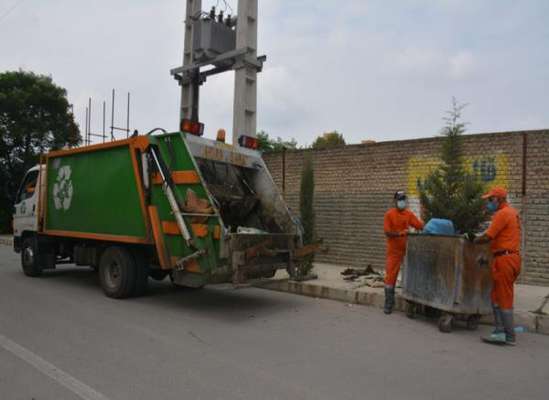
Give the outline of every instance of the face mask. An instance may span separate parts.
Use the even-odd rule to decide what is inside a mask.
[[[401,210],[404,210],[406,207],[406,201],[404,200],[401,200],[397,201],[397,208]]]
[[[497,211],[498,207],[498,206],[497,202],[488,202],[487,204],[487,208],[489,212],[494,213]]]

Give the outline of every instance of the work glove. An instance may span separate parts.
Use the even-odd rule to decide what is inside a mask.
[[[469,232],[470,233],[465,233],[463,236],[465,239],[471,242],[475,242],[474,241],[476,237],[477,236],[473,233]]]

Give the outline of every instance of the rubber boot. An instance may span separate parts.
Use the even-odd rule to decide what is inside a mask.
[[[506,344],[506,339],[503,322],[502,312],[499,306],[500,305],[492,304],[494,319],[494,325],[495,327],[491,334],[482,338],[483,341],[488,343],[495,344]]]
[[[395,301],[395,288],[393,287],[385,287],[385,296],[384,313],[386,314],[390,314],[392,313]]]
[[[513,310],[511,309],[509,310],[502,310],[501,312],[504,330],[505,336],[505,344],[514,346],[516,343],[516,336],[514,326]]]
[[[504,332],[503,319],[502,320],[501,308],[496,304],[492,305],[493,310],[494,320],[494,325],[495,327],[493,332],[492,333],[496,334]]]

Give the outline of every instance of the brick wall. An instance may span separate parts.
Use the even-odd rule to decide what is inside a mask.
[[[418,203],[414,193],[417,182],[436,166],[442,138],[422,139],[347,146],[334,149],[287,151],[285,155],[286,172],[284,179],[282,175],[283,153],[264,154],[264,158],[277,184],[281,190],[284,182],[286,199],[293,210],[299,211],[299,190],[303,157],[308,152],[312,157],[315,169],[315,203],[317,236],[324,239],[330,250],[327,254],[318,256],[318,261],[359,267],[371,264],[377,268],[384,268],[385,243],[382,229],[384,212],[392,205],[392,194],[399,189],[406,189],[411,196],[412,207],[417,213]],[[549,130],[541,131],[515,132],[469,135],[464,138],[465,161],[469,168],[477,170],[488,185],[504,185],[509,190],[511,203],[520,210],[523,218],[524,244],[524,262],[521,282],[549,286],[549,154]],[[526,140],[526,164],[523,163]]]

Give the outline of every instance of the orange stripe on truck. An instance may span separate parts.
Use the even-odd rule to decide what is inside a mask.
[[[62,150],[58,150],[52,151],[48,153],[48,157],[50,158],[69,155],[70,154],[74,154],[83,153],[112,148],[124,146],[129,145],[135,141],[134,137],[129,139],[119,140],[98,144],[79,147],[70,149]]]
[[[182,233],[181,232],[176,222],[170,221],[162,221],[162,231],[167,235],[179,235]]]
[[[156,206],[148,206],[148,210],[154,237],[157,252],[160,263],[162,269],[171,269],[172,265],[164,242],[164,239],[158,211]]]
[[[133,147],[138,149],[142,152],[143,152],[149,147],[150,141],[149,143],[149,138],[146,136],[136,136],[138,137],[134,138]]]
[[[172,221],[162,221],[162,230],[164,234],[171,235],[181,235],[181,232],[176,222]],[[203,224],[192,224],[191,227],[193,232],[195,236],[201,238],[207,236],[209,230],[207,225]]]
[[[194,235],[201,238],[203,237],[206,237],[208,233],[208,226],[204,224],[193,224],[191,225]]]
[[[200,178],[196,171],[189,170],[187,171],[176,171],[172,172],[172,179],[175,184],[196,184],[201,183]],[[156,172],[152,174],[152,183],[158,185],[162,184],[162,180],[160,174]]]
[[[135,138],[133,144],[130,144],[129,148],[134,174],[137,189],[142,213],[142,217],[145,223],[146,228],[148,233],[150,230],[149,218],[147,218],[147,206],[145,202],[145,198],[142,180],[141,177],[140,170],[137,159],[137,155],[139,147],[135,147],[135,144],[141,142],[148,142],[148,138],[143,136]]]
[[[150,239],[133,236],[116,235],[106,234],[98,234],[94,233],[73,231],[55,230],[44,230],[44,234],[51,236],[56,236],[69,237],[102,241],[139,244],[151,244]]]
[[[216,240],[220,240],[221,238],[221,229],[220,225],[216,225],[214,228],[213,234],[213,238]]]

